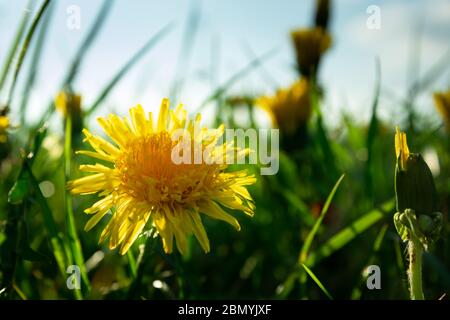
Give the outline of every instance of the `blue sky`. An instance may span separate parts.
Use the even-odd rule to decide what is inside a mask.
[[[92,103],[99,91],[127,59],[156,31],[169,22],[175,22],[173,31],[135,67],[117,87],[99,113],[112,108],[123,115],[130,106],[140,103],[147,109],[156,109],[162,97],[167,96],[175,75],[182,37],[188,15],[193,4],[201,5],[200,25],[187,71],[187,82],[179,96],[188,109],[194,110],[216,85],[224,82],[251,59],[249,48],[258,56],[276,47],[277,53],[264,66],[264,71],[256,71],[232,87],[232,92],[257,94],[274,92],[276,83],[282,86],[289,85],[295,77],[293,53],[289,39],[290,29],[311,25],[314,0],[206,0],[174,1],[116,0],[104,26],[82,67],[75,89],[81,93],[86,104]],[[336,0],[334,4],[331,28],[334,42],[333,47],[323,60],[320,78],[327,92],[324,106],[329,122],[337,121],[344,110],[363,121],[369,117],[374,81],[374,62],[377,55],[381,59],[383,87],[401,97],[411,80],[410,76],[411,52],[416,52],[420,62],[417,68],[421,75],[450,49],[450,0],[420,1]],[[38,85],[33,92],[29,117],[34,119],[54,95],[79,44],[92,22],[101,4],[99,0],[61,0],[56,3],[51,27],[39,71]],[[10,1],[0,0],[0,63],[4,61],[5,54],[20,17],[27,4],[26,0]],[[366,8],[371,5],[378,5],[381,11],[381,30],[371,30],[366,27]],[[71,5],[78,5],[81,11],[81,30],[70,30],[67,26],[67,8]],[[398,119],[400,111],[391,98],[382,98],[380,112],[384,117]],[[420,98],[421,112],[433,114],[431,95],[425,94]],[[450,74],[447,69],[431,89],[446,89],[450,84]],[[213,64],[214,78],[208,76]],[[422,28],[420,41],[415,37]]]

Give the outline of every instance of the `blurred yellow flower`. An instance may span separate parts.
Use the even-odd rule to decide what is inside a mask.
[[[184,163],[176,164],[172,161],[172,150],[178,143],[174,133],[182,132],[192,138],[192,142],[201,144],[203,153],[208,153],[212,156],[219,156],[228,151],[237,149],[229,144],[219,144],[212,150],[205,148],[204,141],[206,136],[209,145],[213,142],[217,143],[224,130],[223,124],[216,130],[201,129],[201,135],[194,135],[195,129],[200,127],[200,115],[193,121],[186,118],[186,111],[181,104],[174,110],[169,110],[169,100],[164,98],[161,105],[157,122],[154,124],[152,113],[146,116],[142,107],[138,105],[130,109],[130,120],[113,114],[106,118],[99,118],[98,122],[114,144],[92,134],[84,128],[85,141],[89,142],[95,151],[79,151],[79,153],[111,163],[113,166],[106,166],[98,163],[94,165],[81,165],[79,170],[92,173],[85,177],[69,182],[68,186],[74,194],[97,194],[103,198],[84,211],[94,215],[85,226],[85,230],[91,230],[111,208],[115,208],[113,215],[100,237],[100,242],[110,237],[109,246],[112,250],[120,245],[120,253],[125,254],[150,219],[160,236],[166,253],[172,253],[174,237],[179,252],[186,255],[188,248],[187,236],[194,234],[205,252],[210,252],[210,244],[201,219],[201,214],[227,222],[240,231],[240,225],[234,217],[224,211],[222,207],[242,211],[252,217],[254,208],[253,200],[245,186],[256,182],[255,176],[249,176],[245,170],[233,172],[225,172],[227,164],[188,164]]]
[[[306,28],[292,31],[291,34],[292,39],[296,53],[297,65],[301,74],[307,77],[315,75],[322,55],[330,48],[332,40],[330,35],[322,28]]]
[[[77,118],[81,116],[81,97],[80,95],[65,91],[60,91],[55,99],[55,105],[57,110],[66,118],[69,113],[73,118]]]
[[[10,124],[9,119],[7,116],[0,116],[0,143],[5,143],[7,140],[7,129],[8,129]]]
[[[303,78],[294,83],[291,87],[284,89],[279,89],[274,96],[268,96],[260,97],[256,102],[257,104],[269,112],[274,126],[279,128],[283,132],[289,135],[293,134],[300,125],[306,123],[310,116],[312,110],[310,94],[310,85],[307,79]]]
[[[433,94],[435,104],[438,111],[440,113],[446,124],[448,129],[450,130],[450,88],[448,91],[444,92],[437,92]]]
[[[400,131],[399,127],[397,125],[396,129],[395,140],[395,148],[396,156],[397,160],[400,156],[399,162],[400,170],[404,172],[407,168],[407,161],[410,155],[410,152],[407,143],[406,133]]]

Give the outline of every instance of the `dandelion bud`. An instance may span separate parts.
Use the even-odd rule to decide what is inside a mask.
[[[405,133],[401,132],[397,127],[396,139],[395,137],[396,145],[397,164],[395,174],[395,182],[397,201],[397,209],[400,213],[409,208],[415,210],[418,215],[429,214],[435,211],[436,199],[436,191],[432,174],[428,166],[420,154],[410,153],[408,147]]]
[[[426,249],[429,240],[436,240],[439,236],[442,223],[440,220],[442,214],[436,213],[437,195],[432,174],[428,166],[420,154],[410,153],[406,139],[406,135],[397,128],[395,139],[395,146],[397,159],[397,163],[395,171],[395,184],[397,208],[398,214],[394,217],[394,221],[402,239],[407,239],[410,231],[420,239]]]

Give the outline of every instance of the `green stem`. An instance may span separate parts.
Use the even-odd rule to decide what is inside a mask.
[[[415,235],[411,235],[411,239],[408,244],[409,265],[408,276],[410,287],[411,300],[425,300],[422,288],[422,259],[423,247],[419,240]]]
[[[90,291],[90,286],[85,267],[81,245],[77,234],[75,222],[73,214],[73,208],[72,197],[69,191],[67,189],[65,195],[67,231],[69,240],[69,244],[73,259],[76,265],[80,268],[82,281],[85,287],[86,291]],[[72,130],[72,121],[70,112],[68,109],[67,113],[65,127],[65,150],[64,148],[65,180],[66,184],[70,178],[71,170]],[[75,289],[76,299],[83,299],[80,291]]]

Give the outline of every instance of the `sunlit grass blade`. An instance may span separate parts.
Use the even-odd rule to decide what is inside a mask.
[[[322,156],[322,162],[324,163],[324,167],[326,171],[326,175],[332,179],[334,179],[337,177],[338,171],[336,167],[336,163],[335,156],[332,149],[330,141],[328,137],[327,132],[325,127],[319,99],[319,89],[312,79],[312,85],[311,96],[312,108],[317,115],[315,123],[315,137],[313,137],[313,141],[317,144],[318,149]]]
[[[137,276],[137,266],[135,258],[133,254],[132,250],[128,250],[127,252],[127,256],[130,269],[130,273],[131,273],[132,280],[135,280]]]
[[[81,278],[84,285],[84,291],[89,292],[90,290],[90,284],[88,279],[81,245],[77,232],[73,212],[72,196],[67,188],[65,191],[66,219],[67,231],[69,245],[74,262],[80,268]],[[66,118],[64,157],[65,163],[65,185],[70,180],[71,176],[72,143],[72,122],[70,113]],[[81,292],[80,297],[81,299]]]
[[[178,92],[182,90],[184,82],[185,75],[188,69],[189,65],[190,58],[193,50],[201,16],[201,1],[195,1],[195,3],[190,11],[184,32],[180,49],[179,55],[177,61],[177,67],[174,69],[176,70],[169,97],[170,97],[170,100],[176,102]]]
[[[392,200],[383,204],[380,208],[374,209],[363,215],[363,216],[352,223],[347,227],[340,231],[315,250],[310,253],[306,261],[306,264],[311,267],[318,263],[318,262],[344,247],[347,244],[369,228],[392,212],[395,202]]]
[[[202,102],[196,112],[200,111],[210,102],[220,98],[224,94],[225,94],[228,89],[234,84],[263,63],[270,58],[271,58],[279,51],[276,49],[272,49],[267,52],[259,57],[257,57],[251,61],[243,68],[231,76],[224,84],[220,86],[209,96]]]
[[[93,24],[90,28],[85,39],[83,41],[77,51],[65,77],[62,85],[62,89],[68,86],[70,86],[78,73],[83,60],[103,26],[107,16],[113,6],[114,0],[104,0],[103,4],[98,13]],[[53,101],[51,101],[47,107],[40,120],[34,128],[40,128],[51,116],[55,110]]]
[[[325,287],[317,277],[306,265],[302,263],[301,265],[304,269],[306,272],[317,285],[326,296],[331,300],[333,300],[333,298],[326,288]]]
[[[25,115],[29,97],[32,89],[35,83],[37,72],[38,67],[41,57],[42,51],[50,22],[53,10],[54,4],[52,3],[46,13],[44,19],[40,28],[37,40],[33,51],[31,64],[25,84],[22,96],[22,100],[20,104],[20,121],[23,125],[25,121]]]
[[[94,42],[99,32],[102,28],[109,12],[113,5],[114,0],[104,0],[103,4],[98,13],[92,26],[91,26],[87,35],[78,49],[64,81],[63,87],[68,86],[71,84],[78,73],[81,64],[84,58],[91,46]]]
[[[86,115],[88,115],[95,111],[99,105],[103,102],[110,92],[123,77],[141,58],[161,40],[166,36],[171,29],[173,25],[169,23],[149,39],[143,47],[134,54],[131,58],[118,72],[105,87],[100,94],[91,107],[86,111]]]
[[[316,221],[313,227],[309,233],[302,247],[299,258],[299,263],[303,264],[307,259],[309,251],[315,236],[317,233],[323,221],[335,194],[339,187],[345,175],[341,175],[341,176],[338,180],[327,198],[325,203],[322,209],[319,217]]]
[[[0,74],[0,90],[2,89],[12,64],[13,60],[25,31],[31,12],[32,11],[31,6],[34,2],[29,0],[27,5],[24,10],[22,17],[10,48],[9,49]]]
[[[380,94],[381,82],[381,71],[380,62],[378,58],[376,61],[376,75],[374,97],[372,104],[372,113],[370,122],[368,132],[366,143],[367,152],[366,173],[365,171],[366,185],[366,190],[371,200],[373,201],[374,193],[373,179],[372,176],[374,174],[373,169],[373,152],[374,142],[377,137],[378,129],[378,119],[377,114],[379,98]]]
[[[27,32],[23,43],[20,50],[17,62],[15,68],[12,81],[11,86],[9,90],[7,101],[7,105],[11,107],[11,104],[18,76],[32,39],[34,35],[38,25],[42,18],[51,0],[45,0],[42,4],[34,18],[32,22],[30,27]]]

